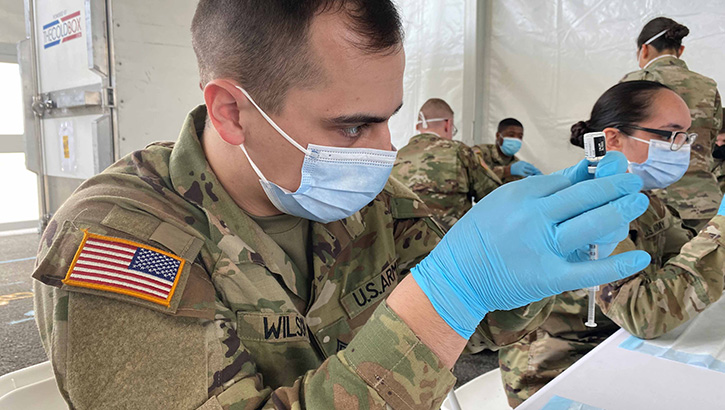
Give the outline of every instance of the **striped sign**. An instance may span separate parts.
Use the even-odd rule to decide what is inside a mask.
[[[132,296],[163,305],[168,307],[184,265],[184,259],[170,253],[138,243],[122,239],[93,234],[84,229],[84,237],[65,278],[63,284],[101,290]]]
[[[71,40],[82,37],[83,25],[81,19],[81,15],[80,10],[73,13],[56,19],[44,25],[43,27],[44,49],[46,49]]]

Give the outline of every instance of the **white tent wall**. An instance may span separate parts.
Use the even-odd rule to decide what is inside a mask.
[[[471,133],[470,121],[464,121],[464,55],[473,45],[469,43],[471,30],[466,32],[467,16],[471,8],[475,6],[475,0],[433,0],[429,1],[411,0],[398,0],[398,6],[403,22],[406,35],[405,39],[406,67],[404,81],[404,105],[400,112],[390,120],[390,126],[393,143],[398,148],[406,145],[410,137],[414,136],[414,128],[419,108],[428,98],[437,97],[446,100],[455,112],[455,123],[462,131],[457,138]],[[468,18],[469,29],[471,23]],[[475,27],[475,18],[472,23]]]
[[[569,128],[575,122],[588,119],[593,103],[608,88],[616,83],[627,73],[637,69],[635,41],[643,25],[654,17],[667,16],[687,26],[692,32],[682,41],[686,48],[683,57],[690,69],[715,79],[722,86],[725,81],[725,3],[705,0],[678,1],[628,0],[566,0],[539,2],[523,0],[494,0],[486,24],[490,25],[491,34],[484,41],[483,48],[486,52],[487,73],[484,86],[487,96],[483,114],[485,124],[482,142],[492,143],[498,121],[506,117],[514,117],[523,122],[525,129],[524,144],[520,156],[547,172],[575,163],[583,157],[583,151],[569,143]]]

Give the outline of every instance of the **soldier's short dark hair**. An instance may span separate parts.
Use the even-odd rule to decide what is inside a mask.
[[[667,30],[666,33],[650,43],[658,52],[665,50],[677,50],[681,47],[682,39],[689,34],[689,29],[685,26],[667,17],[658,17],[648,22],[643,28],[637,39],[637,48],[640,49],[644,43],[663,31]]]
[[[499,133],[511,126],[515,126],[523,128],[523,124],[521,122],[514,118],[505,118],[499,122],[497,130]]]
[[[340,13],[346,20],[348,26],[359,38],[354,46],[366,53],[392,53],[402,46],[403,36],[402,24],[397,10],[392,0],[200,0],[191,25],[192,44],[197,57],[202,86],[216,78],[229,78],[239,81],[263,109],[278,113],[281,109],[288,90],[293,86],[310,86],[322,81],[324,72],[316,65],[309,46],[309,30],[313,17],[325,13]]]

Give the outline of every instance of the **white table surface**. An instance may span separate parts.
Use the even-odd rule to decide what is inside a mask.
[[[701,410],[725,410],[725,373],[715,371],[665,359],[638,352],[620,348],[619,344],[631,336],[626,330],[621,329],[606,340],[522,404],[517,410],[539,410],[554,396],[559,396],[592,406],[607,410],[645,409],[672,410],[694,409]],[[725,339],[725,325],[720,329]]]

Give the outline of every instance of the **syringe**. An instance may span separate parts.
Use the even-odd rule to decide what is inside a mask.
[[[599,290],[599,286],[587,288],[588,294],[588,311],[587,322],[584,323],[588,327],[596,327],[597,325],[595,321],[596,296],[596,292]],[[589,247],[589,254],[590,260],[598,260],[598,245],[590,244]]]
[[[592,132],[584,135],[584,141],[585,157],[589,163],[588,170],[589,174],[595,174],[598,162],[606,155],[606,138],[604,132]],[[588,294],[588,316],[585,325],[588,327],[596,327],[595,317],[596,301],[596,293],[600,288],[596,286],[587,288]],[[589,244],[589,260],[597,260],[599,257],[598,245],[594,244]]]

